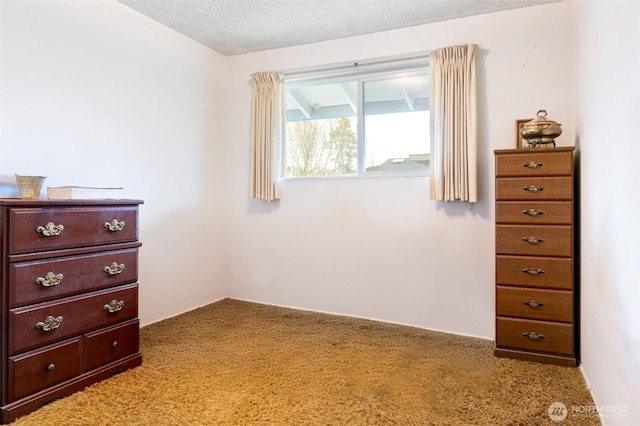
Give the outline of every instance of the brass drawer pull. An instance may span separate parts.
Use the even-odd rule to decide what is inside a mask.
[[[117,312],[123,309],[124,305],[124,301],[119,301],[119,302],[114,299],[108,304],[104,305],[104,310],[111,313]]]
[[[112,348],[114,348],[115,349],[118,345],[118,341],[113,341],[112,344]]]
[[[535,245],[544,242],[544,239],[535,237],[523,237],[522,240],[530,244]]]
[[[545,271],[539,268],[526,268],[521,271],[524,273],[526,273],[530,275],[534,275],[541,274],[545,273]]]
[[[46,237],[57,236],[61,234],[65,227],[61,224],[56,226],[53,222],[49,222],[44,226],[39,226],[36,228],[36,232],[40,233],[44,236]]]
[[[545,190],[544,189],[542,186],[538,186],[531,185],[523,187],[523,190],[528,191],[534,193],[541,191]]]
[[[56,329],[61,325],[63,321],[63,317],[61,316],[55,317],[51,316],[47,316],[47,317],[44,322],[39,322],[36,324],[36,328],[46,332]]]
[[[528,306],[532,308],[536,308],[544,306],[544,303],[540,301],[537,301],[532,300],[528,301],[524,301],[523,304]]]
[[[543,210],[527,209],[529,210],[523,210],[522,213],[523,214],[533,217],[534,217],[545,214]]]
[[[544,339],[545,337],[543,334],[534,332],[525,332],[521,334],[531,340],[537,340]]]
[[[118,264],[117,262],[113,262],[110,266],[105,266],[104,269],[105,272],[110,275],[114,275],[121,274],[124,270],[126,265],[122,264]]]
[[[541,162],[528,161],[530,162],[523,163],[522,166],[527,168],[534,169],[538,169],[536,168],[541,167],[545,164]]]
[[[47,371],[50,372],[54,371],[56,367],[55,364],[52,363],[47,366]]]
[[[39,277],[34,281],[38,284],[44,287],[52,287],[57,285],[61,282],[63,278],[63,274],[54,274],[53,272],[49,272],[44,276],[46,277]]]
[[[112,232],[117,232],[122,230],[125,226],[125,222],[118,221],[118,219],[114,219],[110,222],[105,222],[103,226]]]

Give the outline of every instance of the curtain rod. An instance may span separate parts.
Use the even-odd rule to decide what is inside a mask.
[[[402,61],[407,61],[425,58],[429,58],[431,52],[428,51],[409,54],[383,57],[374,58],[359,60],[337,63],[321,66],[314,66],[278,71],[288,77],[299,74],[318,73],[350,69],[356,69],[359,67],[364,67]]]

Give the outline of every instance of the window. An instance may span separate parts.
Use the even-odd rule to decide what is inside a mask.
[[[333,72],[299,78],[286,76],[286,120],[283,159],[283,177],[336,176],[427,175],[429,163],[429,112],[427,60],[423,55],[419,60],[386,62],[382,65],[361,67],[351,65],[356,71]]]

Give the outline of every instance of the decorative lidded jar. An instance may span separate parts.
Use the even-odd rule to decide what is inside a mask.
[[[527,141],[530,146],[535,147],[542,144],[552,144],[555,148],[555,138],[562,134],[561,124],[546,118],[547,114],[546,110],[538,110],[536,118],[521,125],[520,130],[520,136]]]

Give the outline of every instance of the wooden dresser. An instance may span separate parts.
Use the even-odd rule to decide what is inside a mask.
[[[2,423],[8,423],[55,399],[68,395],[109,376],[141,364],[142,358],[139,351],[138,290],[138,218],[139,200],[84,200],[0,199],[1,281],[1,369],[0,384]]]
[[[575,322],[576,301],[574,288],[574,147],[495,150],[496,190],[496,337],[494,355],[569,366],[577,365],[575,345],[577,341]]]

